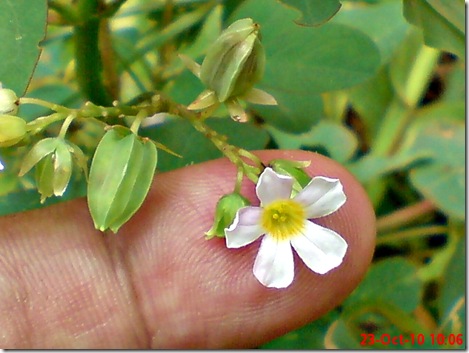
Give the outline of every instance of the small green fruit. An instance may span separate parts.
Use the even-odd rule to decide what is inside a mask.
[[[211,228],[206,234],[206,239],[210,239],[214,237],[225,237],[225,228],[229,227],[233,222],[237,211],[241,208],[250,205],[250,202],[240,194],[235,192],[235,193],[225,195],[219,200],[217,204],[215,213],[214,222]]]
[[[8,147],[16,144],[22,140],[27,134],[27,129],[26,122],[22,119],[18,117],[11,115],[0,115],[0,147]]]
[[[152,182],[157,162],[157,151],[154,143],[149,140],[140,138],[129,130],[124,128],[113,128],[104,135],[97,148],[91,164],[88,188],[88,204],[96,229],[103,231],[111,229],[115,234],[123,224],[129,220],[142,204],[148,192]]]
[[[16,114],[18,110],[18,98],[13,90],[9,89],[2,88],[1,83],[0,85],[0,114],[16,115]]]

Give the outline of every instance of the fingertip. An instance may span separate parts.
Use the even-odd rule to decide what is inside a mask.
[[[306,171],[312,176],[322,176],[341,179],[348,200],[339,210],[328,216],[318,219],[317,223],[338,233],[347,241],[348,247],[343,263],[323,276],[319,275],[306,268],[298,257],[295,258],[295,280],[289,288],[279,290],[264,287],[257,281],[252,272],[255,258],[259,247],[259,241],[240,249],[227,249],[223,239],[204,240],[204,232],[211,227],[216,203],[221,196],[232,191],[236,178],[236,168],[225,159],[215,160],[159,175],[150,195],[141,211],[125,228],[121,238],[128,250],[129,264],[135,289],[155,347],[180,347],[184,348],[193,347],[253,347],[300,326],[322,315],[336,306],[355,288],[367,270],[373,254],[375,233],[375,216],[365,191],[355,178],[341,165],[321,155],[305,151],[285,151],[274,150],[254,152],[266,163],[275,158],[312,161]],[[256,203],[255,185],[246,181],[241,189],[244,195]],[[142,230],[142,223],[152,233]],[[178,312],[178,316],[170,316],[174,312]]]

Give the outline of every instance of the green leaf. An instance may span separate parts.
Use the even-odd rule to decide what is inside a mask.
[[[295,12],[276,2],[269,0],[246,0],[233,15],[232,21],[239,18],[250,17],[261,25],[262,42],[266,50],[266,68],[264,77],[259,86],[267,92],[271,93],[280,103],[277,109],[280,111],[272,121],[277,127],[297,132],[309,130],[312,124],[320,119],[319,114],[309,114],[306,118],[304,113],[306,109],[313,108],[315,113],[319,110],[319,105],[306,101],[319,93],[346,88],[360,83],[372,77],[376,72],[380,63],[379,51],[374,43],[362,32],[345,25],[328,23],[318,28],[296,26],[292,21],[295,17]],[[264,110],[255,107],[266,121],[271,120],[272,109]],[[288,124],[296,127],[287,127]]]
[[[348,164],[347,167],[352,174],[362,183],[368,183],[379,178],[391,173],[411,168],[412,165],[419,162],[427,160],[430,158],[430,153],[425,151],[415,151],[411,153],[400,153],[395,155],[384,157],[386,156],[379,156],[372,153],[366,155],[358,160]]]
[[[216,6],[208,15],[205,20],[199,33],[195,40],[186,48],[180,52],[194,59],[198,58],[200,56],[205,53],[209,46],[217,39],[220,34],[222,30],[222,6]]]
[[[49,198],[42,203],[40,201],[37,190],[23,190],[14,192],[0,196],[0,216],[37,209],[49,206],[51,205],[85,196],[87,184],[85,183],[84,179],[75,179],[72,173],[72,180],[64,195],[60,197],[53,197]]]
[[[328,152],[330,157],[338,162],[343,163],[353,156],[358,146],[358,141],[356,135],[348,128],[343,125],[337,123],[326,121],[322,121],[315,126],[305,139],[303,145],[308,147],[311,146],[323,146]]]
[[[358,350],[363,348],[360,344],[361,338],[347,326],[346,322],[341,318],[332,323],[329,329],[327,335],[329,336],[327,344],[327,348],[332,349],[353,349]]]
[[[445,83],[445,90],[441,99],[446,101],[465,102],[466,94],[465,96],[466,74],[464,63],[460,59],[454,66],[448,75],[447,79]]]
[[[406,153],[427,153],[431,159],[430,163],[421,166],[417,166],[410,172],[410,180],[420,193],[432,201],[445,212],[462,220],[465,218],[465,124],[461,117],[457,114],[457,110],[446,110],[447,115],[440,115],[435,119],[432,109],[441,109],[437,104],[436,107],[429,108],[419,115],[419,119],[413,123],[406,134],[402,149]],[[455,113],[457,116],[450,116],[450,112]]]
[[[194,128],[189,122],[178,119],[165,123],[154,128],[141,131],[147,136],[163,144],[171,147],[171,149],[182,156],[182,158],[177,158],[166,153],[161,154],[158,164],[158,169],[162,171],[168,171],[188,165],[222,157],[221,152],[202,134],[194,129]],[[228,136],[228,142],[239,147],[249,150],[262,149],[266,146],[269,138],[267,132],[250,124],[243,124],[237,123],[229,119],[220,119],[214,118],[207,121],[208,125],[219,133]]]
[[[442,211],[461,220],[465,219],[465,169],[464,165],[458,166],[454,166],[439,164],[433,164],[415,169],[410,174],[412,184],[427,198],[435,203]]]
[[[317,320],[314,321],[296,330],[290,332],[262,346],[261,349],[268,349],[272,350],[277,349],[287,350],[310,349],[324,349],[324,337],[330,325],[338,316],[338,311],[331,311]]]
[[[412,312],[420,303],[422,291],[422,284],[417,276],[417,268],[410,262],[402,258],[390,258],[392,259],[383,260],[372,266],[364,280],[346,300],[343,305],[350,308],[363,303],[373,302],[388,303],[396,306],[408,313]]]
[[[318,28],[309,28],[299,27],[290,21],[294,13],[277,3],[269,0],[248,0],[237,10],[235,18],[251,17],[261,25],[262,42],[266,50],[266,71],[262,83],[267,92],[271,88],[292,93],[318,93],[350,87],[363,81],[375,74],[379,64],[379,53],[375,45],[368,37],[357,30],[343,25],[329,23]]]
[[[0,38],[2,38],[2,43],[0,51],[0,78],[4,87],[11,89],[21,96],[25,91],[32,75],[37,61],[38,61],[40,51],[38,44],[44,37],[45,34],[47,14],[47,0],[4,0],[0,2]]]
[[[323,114],[323,103],[320,95],[315,95],[294,93],[270,88],[269,92],[278,101],[278,106],[256,105],[250,105],[251,109],[261,116],[265,122],[273,126],[286,132],[297,133],[308,131],[314,123],[319,121]]]
[[[358,142],[354,133],[346,127],[338,123],[327,121],[321,121],[309,131],[306,133],[294,135],[270,128],[269,130],[280,149],[297,149],[307,147],[311,149],[319,146],[326,149],[331,158],[342,163],[351,158],[357,149]]]
[[[454,0],[450,1],[444,0],[406,0],[404,3],[404,17],[411,23],[422,28],[425,42],[427,45],[454,53],[461,57],[465,57],[465,2],[462,0]]]
[[[402,1],[383,1],[375,5],[361,6],[343,8],[331,22],[344,24],[361,31],[372,39],[380,51],[381,61],[382,65],[388,62],[404,38],[409,26],[402,16]]]
[[[184,12],[171,23],[163,29],[156,27],[140,38],[137,46],[135,55],[130,60],[131,63],[136,59],[138,59],[150,52],[155,50],[165,43],[179,35],[201,21],[213,7],[213,4],[208,3],[197,7],[194,11]]]
[[[467,275],[466,270],[466,255],[465,251],[466,247],[465,230],[464,224],[460,223],[450,227],[451,236],[458,237],[456,251],[453,255],[446,269],[444,276],[441,277],[441,293],[438,304],[439,313],[441,318],[440,325],[443,325],[443,333],[448,334],[456,334],[466,332],[465,325],[466,320],[465,316],[466,310],[465,296]]]
[[[340,10],[341,4],[339,0],[324,0],[320,1],[302,0],[281,0],[281,4],[282,3],[297,10],[301,12],[301,17],[300,17],[294,21],[299,25],[306,26],[317,26],[323,24],[329,20]]]
[[[354,110],[358,112],[360,117],[364,123],[363,127],[366,132],[365,136],[375,137],[382,120],[394,95],[392,86],[386,65],[371,79],[361,84],[350,89],[349,98],[351,104]]]

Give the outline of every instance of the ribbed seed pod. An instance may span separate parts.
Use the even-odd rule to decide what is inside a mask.
[[[265,57],[264,50],[258,38],[259,29],[259,25],[253,22],[251,18],[245,18],[237,21],[226,29],[209,49],[205,58],[201,66],[200,77],[205,86],[215,92],[219,102],[223,102],[235,95],[244,93],[253,87],[253,86],[262,76],[265,64]]]
[[[136,212],[143,202],[151,185],[157,162],[157,151],[155,146],[151,141],[140,138],[125,128],[113,128],[106,133],[100,142],[94,155],[90,171],[88,187],[88,205],[96,228],[102,231],[110,228],[115,234],[123,224]]]
[[[227,108],[233,120],[240,122],[247,122],[249,117],[240,102],[240,100],[256,104],[269,105],[277,105],[276,99],[266,92],[253,87],[263,77],[265,66],[265,53],[259,38],[260,26],[248,17],[235,22],[224,31],[209,49],[201,66],[185,55],[179,56],[189,70],[193,72],[202,82],[206,88],[187,108],[191,110],[204,110],[205,116],[210,116],[222,102]]]

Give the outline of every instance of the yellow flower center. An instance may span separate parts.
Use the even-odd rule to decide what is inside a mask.
[[[261,220],[261,224],[267,233],[279,240],[285,240],[300,233],[304,228],[306,215],[303,206],[297,202],[289,199],[287,200],[279,200],[271,203],[264,207],[264,209]]]

